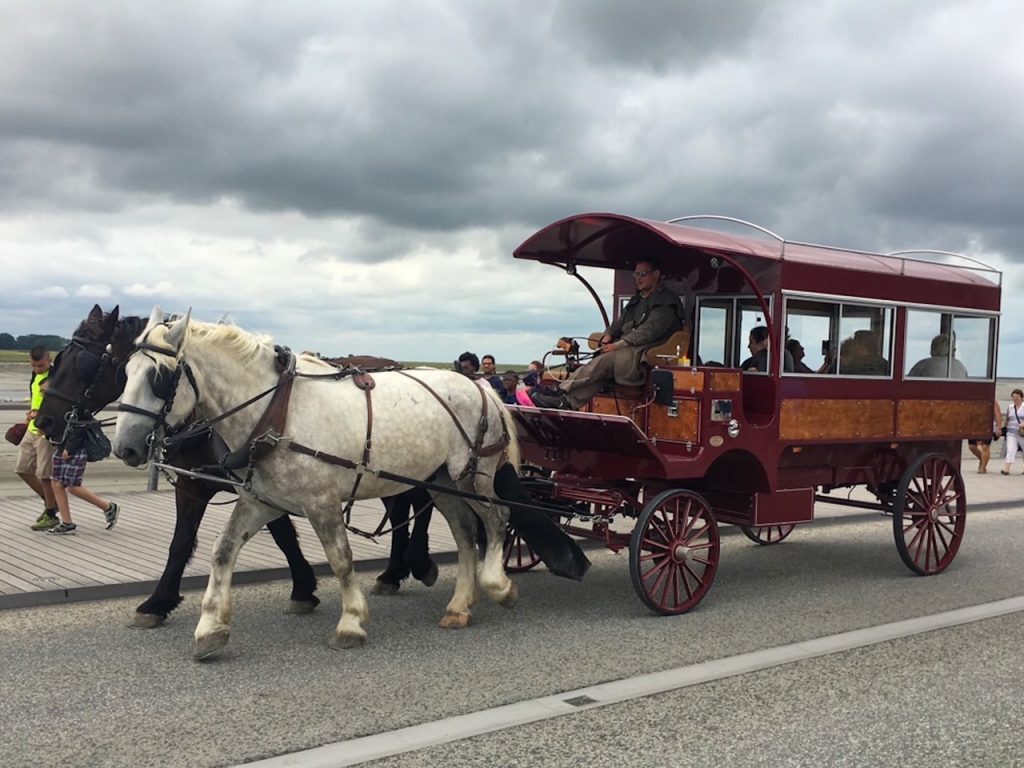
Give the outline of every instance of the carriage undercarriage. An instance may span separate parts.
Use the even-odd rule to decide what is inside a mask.
[[[705,476],[688,479],[604,479],[562,472],[548,472],[531,464],[524,467],[524,481],[533,497],[550,508],[564,530],[572,536],[597,542],[614,552],[628,550],[630,575],[635,591],[645,605],[664,616],[684,613],[699,605],[713,583],[721,555],[719,525],[735,525],[753,542],[764,546],[782,543],[799,524],[812,522],[814,501],[877,511],[892,517],[893,533],[900,559],[917,575],[937,575],[952,563],[963,539],[966,517],[966,498],[959,463],[948,455],[959,448],[958,443],[917,445],[902,453],[886,446],[868,466],[850,470],[847,484],[823,484],[812,488],[776,490],[775,495],[790,493],[810,504],[810,514],[797,511],[790,520],[761,521],[757,515],[758,492],[724,493],[709,486]],[[530,570],[541,561],[511,529],[505,545],[505,568],[514,573]],[[850,498],[841,491],[861,487],[868,491],[874,501]],[[526,456],[532,454],[528,438],[522,442]],[[539,458],[545,451],[532,451]]]

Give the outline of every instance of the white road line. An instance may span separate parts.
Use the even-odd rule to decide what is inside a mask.
[[[1024,595],[970,607],[828,636],[597,685],[341,742],[245,764],[245,768],[341,768],[424,748],[678,689],[711,681],[850,650],[922,633],[992,618],[1024,610]]]

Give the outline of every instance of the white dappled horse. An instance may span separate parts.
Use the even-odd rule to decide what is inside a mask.
[[[195,634],[194,656],[203,658],[227,644],[231,619],[231,576],[240,547],[283,508],[308,518],[341,585],[343,613],[329,644],[336,648],[359,646],[366,638],[367,603],[353,575],[353,561],[341,510],[357,488],[354,498],[365,499],[397,494],[409,486],[366,472],[356,484],[357,471],[295,451],[289,445],[302,445],[328,455],[361,462],[367,437],[367,396],[351,379],[310,378],[335,370],[312,356],[300,355],[287,407],[282,436],[255,464],[250,489],[240,488],[240,499],[214,546],[210,576]],[[516,432],[506,409],[490,387],[483,388],[459,373],[430,369],[373,373],[371,448],[368,455],[368,468],[494,498],[493,474],[507,460],[518,463]],[[163,312],[157,306],[137,342],[140,348],[127,363],[127,379],[113,444],[114,454],[135,467],[146,460],[160,414],[171,429],[186,421],[194,410],[211,420],[276,385],[278,352],[266,337],[257,337],[232,326],[196,322],[187,317],[170,324],[162,324]],[[507,506],[433,492],[435,502],[448,521],[458,548],[457,584],[440,626],[451,628],[467,627],[479,585],[493,601],[510,608],[518,601],[518,591],[501,566],[508,511]],[[246,445],[271,399],[270,394],[213,425],[232,451]],[[488,543],[479,576],[475,518],[482,520]]]

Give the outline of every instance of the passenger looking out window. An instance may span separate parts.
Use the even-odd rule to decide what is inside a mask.
[[[968,374],[965,365],[955,357],[955,346],[951,349],[950,337],[946,334],[938,334],[932,340],[930,348],[930,356],[915,363],[908,373],[908,377],[939,378],[967,378]]]
[[[797,373],[805,373],[807,374],[816,372],[803,362],[806,355],[805,350],[800,341],[796,339],[790,339],[786,344],[786,350],[791,355],[793,362],[792,370]]]
[[[748,348],[750,355],[740,366],[744,372],[750,371],[763,372],[768,371],[768,363],[769,335],[767,326],[757,326],[750,330],[748,341]]]

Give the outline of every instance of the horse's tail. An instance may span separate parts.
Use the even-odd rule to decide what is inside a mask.
[[[521,457],[516,426],[509,410],[493,388],[488,386],[485,388],[481,387],[484,391],[486,396],[490,398],[491,404],[496,408],[502,419],[504,432],[507,436],[509,442],[505,449],[505,458],[518,472],[521,461]]]

